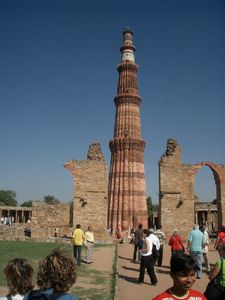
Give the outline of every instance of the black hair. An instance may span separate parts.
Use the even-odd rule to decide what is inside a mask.
[[[140,223],[138,226],[139,229],[142,229],[143,227],[142,223],[141,225]]]
[[[198,267],[196,263],[193,258],[189,255],[185,254],[180,254],[178,255],[174,255],[171,257],[170,264],[170,270],[172,274],[177,274],[175,273],[181,272],[185,274],[187,274],[193,271],[197,271],[198,269]]]
[[[76,228],[81,228],[81,226],[82,225],[78,224],[77,223]]]
[[[149,230],[147,229],[143,229],[143,233],[148,237],[150,234]]]

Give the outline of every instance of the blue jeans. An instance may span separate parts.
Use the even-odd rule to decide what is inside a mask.
[[[202,253],[199,251],[190,251],[190,256],[194,259],[196,263],[198,268],[197,273],[197,278],[201,278],[202,274]]]
[[[77,262],[77,265],[80,266],[81,264],[81,256],[82,246],[78,245],[74,245],[74,256]]]

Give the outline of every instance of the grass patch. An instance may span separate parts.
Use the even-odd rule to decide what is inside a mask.
[[[108,289],[98,289],[94,288],[84,289],[82,287],[78,286],[73,290],[75,295],[76,295],[79,300],[110,300],[114,299],[109,295],[109,293]]]
[[[112,269],[113,273],[112,272],[111,288],[111,299],[114,299],[116,291],[116,287],[117,275],[117,266],[118,250],[118,244],[116,244],[115,249],[115,253],[113,261]]]
[[[35,271],[33,281],[35,284],[36,275],[38,268],[39,262],[45,257],[53,250],[57,248],[62,248],[70,255],[72,255],[72,249],[70,244],[52,243],[37,243],[29,242],[7,241],[0,241],[0,287],[6,287],[6,283],[5,278],[3,271],[8,262],[12,259],[16,257],[26,258],[32,265]],[[115,292],[115,280],[114,275],[110,278],[110,274],[107,272],[97,270],[88,265],[83,264],[77,268],[77,276],[78,280],[72,288],[71,293],[77,296],[79,300],[85,300],[89,299],[98,300],[112,300]],[[95,245],[96,248],[108,247],[112,247],[112,245]],[[113,268],[116,262],[117,252],[116,253],[113,262]],[[115,270],[113,269],[112,272],[114,274]]]
[[[6,286],[6,283],[3,271],[8,262],[12,259],[17,257],[26,258],[32,265],[35,271],[34,279],[36,274],[38,267],[40,261],[49,254],[52,250],[60,247],[64,249],[67,253],[72,254],[70,245],[66,244],[50,243],[32,243],[28,242],[8,241],[0,241],[0,258],[1,256],[0,265],[0,286]]]

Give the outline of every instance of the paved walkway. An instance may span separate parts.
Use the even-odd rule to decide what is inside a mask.
[[[127,243],[123,244],[118,244],[118,272],[117,291],[116,300],[127,300],[134,299],[149,300],[166,289],[171,286],[172,280],[169,274],[170,270],[169,266],[170,254],[170,247],[166,244],[164,247],[164,252],[163,265],[160,267],[156,266],[155,269],[159,284],[156,286],[151,286],[148,274],[145,274],[145,283],[141,285],[137,284],[137,279],[139,275],[139,264],[135,264],[131,262],[133,251],[133,245]],[[195,289],[204,292],[206,286],[208,282],[207,274],[205,272],[205,268],[203,264],[203,275],[201,279],[197,279],[193,287]],[[209,259],[212,266],[218,258],[218,254],[216,250],[211,247],[215,244],[210,244]]]

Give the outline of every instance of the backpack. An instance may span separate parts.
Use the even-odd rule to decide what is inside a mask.
[[[42,291],[43,290],[36,290],[32,291],[28,294],[27,299],[28,300],[58,300],[61,296],[65,294],[64,292],[54,292],[50,294],[47,293]]]
[[[159,253],[157,249],[155,244],[153,243],[152,251],[152,255],[154,259],[157,259],[159,255]]]

